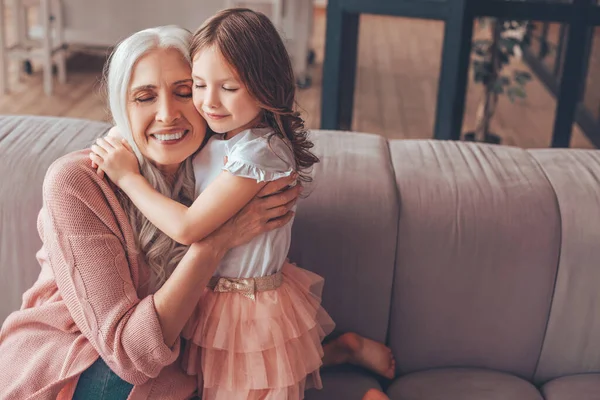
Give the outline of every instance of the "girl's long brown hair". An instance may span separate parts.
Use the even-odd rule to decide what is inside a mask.
[[[311,177],[305,172],[320,160],[309,150],[314,146],[307,136],[307,130],[299,112],[295,111],[295,79],[289,55],[281,38],[273,24],[264,14],[245,8],[231,8],[219,12],[204,23],[193,36],[191,46],[191,56],[193,60],[200,50],[215,46],[236,73],[251,95],[263,110],[263,123],[274,129],[274,134],[287,138],[291,143],[300,181],[311,182]]]

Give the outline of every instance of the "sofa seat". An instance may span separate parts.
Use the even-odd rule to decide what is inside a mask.
[[[545,384],[542,388],[542,392],[546,400],[568,400],[572,399],[583,400],[600,400],[600,374],[596,373],[589,374],[582,374],[566,376],[553,380]]]
[[[361,400],[366,392],[370,389],[374,389],[383,390],[375,377],[366,371],[356,367],[346,365],[338,367],[322,369],[321,375],[324,388],[320,390],[310,389],[305,392],[305,400]]]
[[[391,400],[505,400],[509,399],[520,400],[544,400],[538,390],[530,383],[518,377],[504,373],[481,369],[467,368],[446,368],[423,371],[409,374],[398,379],[389,387],[387,393]]]

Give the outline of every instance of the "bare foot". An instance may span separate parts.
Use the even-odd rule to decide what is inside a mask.
[[[366,368],[389,379],[393,379],[395,372],[395,361],[390,349],[381,343],[372,340],[361,336],[355,333],[346,333],[324,346],[325,355],[323,359],[324,366],[337,365],[345,363],[349,363]]]
[[[362,400],[389,400],[389,397],[384,393],[376,389],[369,389],[365,395]]]

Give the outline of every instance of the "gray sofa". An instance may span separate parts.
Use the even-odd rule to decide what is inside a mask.
[[[358,368],[344,367],[323,372],[324,390],[308,392],[307,399],[359,399],[369,387],[383,388],[393,400],[419,400],[600,399],[600,151],[568,150],[523,150],[518,148],[435,141],[388,141],[381,137],[357,132],[314,132],[317,153],[323,161],[314,168],[315,181],[309,197],[300,203],[290,258],[325,277],[324,305],[337,322],[337,331],[354,331],[390,345],[397,360],[397,379],[387,383]],[[21,293],[34,282],[39,270],[34,256],[40,245],[35,222],[41,203],[41,185],[47,166],[62,154],[88,146],[95,137],[103,135],[109,126],[97,122],[39,117],[0,117],[0,320],[19,306]]]

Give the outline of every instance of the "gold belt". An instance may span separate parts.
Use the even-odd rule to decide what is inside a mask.
[[[236,292],[250,299],[255,300],[255,293],[264,291],[275,290],[281,286],[283,279],[281,271],[268,276],[252,278],[238,278],[216,277],[211,278],[207,286],[215,292],[222,293]]]

